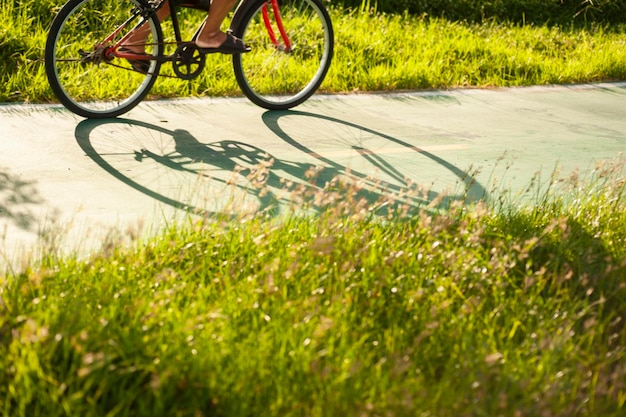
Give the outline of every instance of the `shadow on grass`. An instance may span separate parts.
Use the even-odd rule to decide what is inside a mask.
[[[33,182],[24,181],[17,176],[7,172],[0,170],[0,218],[7,219],[21,229],[27,230],[31,229],[36,220],[28,206],[32,204],[40,204],[43,200],[39,195]]]
[[[224,216],[224,212],[215,201],[209,202],[212,208],[207,208],[207,200],[201,201],[196,198],[210,186],[220,188],[212,195],[216,200],[224,198],[224,190],[230,189],[230,203],[252,197],[257,210],[276,216],[282,205],[293,205],[292,197],[296,189],[314,192],[322,189],[339,176],[365,185],[358,190],[358,196],[373,204],[389,194],[403,195],[400,202],[414,209],[425,206],[437,199],[437,204],[445,206],[454,201],[472,202],[485,196],[485,190],[471,175],[437,156],[394,137],[349,122],[318,114],[293,111],[265,112],[262,117],[266,126],[277,136],[303,155],[295,160],[280,158],[252,144],[255,138],[251,138],[248,142],[225,140],[204,143],[186,130],[178,129],[171,130],[154,124],[128,119],[85,120],[78,125],[75,131],[76,140],[85,153],[103,169],[125,184],[160,202],[176,208],[205,216]],[[408,172],[402,172],[404,165],[396,165],[375,147],[371,148],[363,141],[353,141],[354,136],[372,138],[380,146],[393,145],[395,153],[423,158],[452,174],[465,190],[457,195],[441,193],[429,190],[407,197],[405,191],[418,184]],[[323,132],[331,145],[336,142],[344,152],[361,159],[367,170],[354,169],[341,161],[342,157],[324,156],[305,144],[308,139],[281,127],[281,121],[288,117],[302,128],[301,132],[315,133],[320,123],[333,125]],[[182,184],[191,180],[196,181],[198,189],[191,193]],[[191,198],[184,193],[196,195]]]

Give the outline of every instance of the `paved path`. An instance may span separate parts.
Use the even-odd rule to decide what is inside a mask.
[[[133,235],[139,230],[149,233],[187,217],[184,206],[202,213],[239,213],[289,202],[292,196],[280,191],[286,182],[304,183],[312,167],[324,166],[318,184],[345,173],[369,186],[375,198],[378,185],[395,192],[414,182],[428,188],[428,200],[445,191],[447,198],[493,198],[507,190],[519,196],[537,174],[545,181],[558,166],[565,175],[573,170],[588,171],[600,160],[617,158],[626,148],[626,83],[587,86],[426,92],[401,94],[316,97],[291,112],[267,112],[242,99],[209,99],[144,103],[123,118],[103,121],[84,120],[58,106],[0,105],[0,263],[13,263],[29,254],[36,256],[38,247],[56,247],[69,251],[93,251],[103,242]],[[267,193],[259,193],[248,178],[251,166],[268,165]]]

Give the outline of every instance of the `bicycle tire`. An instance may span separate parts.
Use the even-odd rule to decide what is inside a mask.
[[[234,34],[252,48],[251,52],[233,55],[233,69],[238,84],[245,96],[258,106],[271,110],[285,110],[303,103],[317,91],[326,76],[331,65],[334,49],[334,34],[330,16],[320,0],[279,0],[279,13],[293,50],[287,51],[284,44],[277,47],[271,41],[263,17],[263,8],[267,7],[271,21],[276,21],[271,5],[266,1],[259,1],[247,11],[235,28],[231,28]],[[276,36],[280,39],[279,30],[275,28]]]
[[[93,119],[116,117],[127,112],[136,106],[148,95],[158,76],[161,62],[155,59],[148,61],[150,65],[146,74],[134,70],[128,60],[112,56],[103,52],[104,48],[112,46],[137,25],[145,19],[140,13],[133,13],[145,6],[146,2],[138,0],[70,0],[61,9],[54,19],[47,38],[45,50],[45,69],[50,87],[60,102],[69,110],[80,116]],[[159,22],[154,14],[147,18],[150,29],[145,47],[148,54],[156,56],[163,56],[163,33]],[[121,31],[106,43],[101,43],[119,27]]]

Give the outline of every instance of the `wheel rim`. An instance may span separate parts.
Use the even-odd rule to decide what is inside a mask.
[[[93,53],[95,44],[99,42],[130,17],[130,12],[136,1],[120,2],[113,2],[94,0],[87,0],[77,5],[64,20],[54,38],[51,67],[58,83],[59,99],[70,107],[90,115],[106,115],[122,112],[127,108],[131,107],[143,98],[152,85],[157,74],[158,64],[156,60],[150,62],[150,68],[147,75],[132,70],[130,63],[124,59],[114,58],[110,60],[104,59],[101,63],[85,62],[79,51],[86,53]],[[150,20],[150,34],[147,41],[146,53],[158,56],[160,47],[156,45],[157,31],[154,23]],[[124,30],[106,45],[112,45],[129,31]],[[94,19],[98,19],[98,24],[94,25]],[[102,58],[102,54],[95,54]]]
[[[236,72],[240,72],[240,83],[244,92],[254,101],[285,107],[302,102],[318,88],[326,74],[332,58],[333,46],[333,33],[330,21],[317,3],[310,0],[286,0],[280,2],[280,12],[285,29],[293,46],[293,50],[290,54],[276,47],[271,43],[261,15],[262,7],[255,11],[240,35],[248,45],[252,46],[252,51],[235,57]],[[274,22],[272,7],[268,7],[270,18]],[[275,26],[275,31],[280,40],[279,33]]]

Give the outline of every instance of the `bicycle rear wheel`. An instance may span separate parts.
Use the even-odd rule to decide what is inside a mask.
[[[61,103],[67,108],[78,115],[89,118],[99,118],[116,117],[132,109],[148,94],[158,75],[160,63],[157,59],[150,60],[147,74],[135,70],[127,59],[115,57],[115,46],[135,28],[145,24],[149,26],[149,34],[145,46],[146,53],[155,56],[162,56],[162,31],[159,23],[154,14],[146,19],[142,14],[147,2],[138,0],[71,0],[63,6],[55,18],[48,35],[45,51],[45,67],[50,86]]]
[[[315,93],[323,81],[331,64],[334,46],[334,35],[331,21],[327,11],[319,0],[278,0],[279,9],[277,14],[273,8],[271,2],[258,2],[258,5],[250,9],[233,32],[252,48],[251,52],[232,56],[235,76],[242,91],[253,103],[270,110],[284,110],[299,105]],[[282,22],[288,43],[280,34],[279,23]],[[272,42],[271,33],[278,39],[276,43]]]

